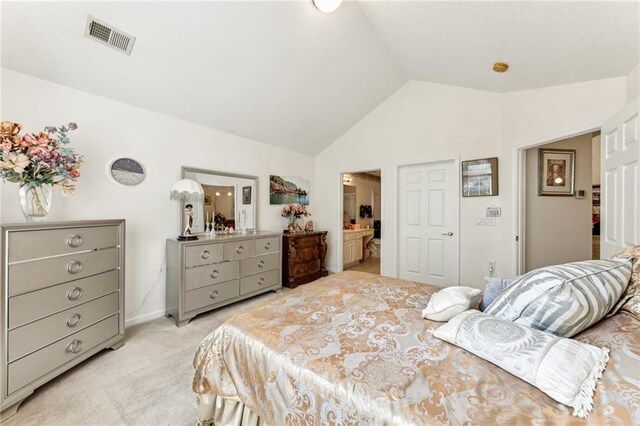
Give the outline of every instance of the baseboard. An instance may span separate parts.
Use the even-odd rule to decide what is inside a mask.
[[[156,311],[141,315],[131,318],[125,319],[125,328],[128,327],[163,317],[165,314],[165,309],[161,309]]]
[[[335,274],[339,272],[339,271],[333,268],[324,268],[330,273]]]

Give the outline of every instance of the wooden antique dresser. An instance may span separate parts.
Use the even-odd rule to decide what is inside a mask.
[[[286,233],[283,236],[283,285],[290,288],[294,288],[301,284],[307,283],[328,275],[325,265],[325,258],[327,250],[327,231],[318,232]]]
[[[117,349],[124,344],[124,259],[125,225],[124,220],[91,221],[11,224],[0,225],[1,255],[1,351],[0,355],[2,410],[3,419],[15,413],[20,403],[38,387],[105,348]]]
[[[234,302],[272,290],[281,291],[280,272],[280,233],[257,232],[243,236],[239,234],[227,235],[219,235],[214,238],[207,236],[200,236],[200,240],[190,241],[167,240],[166,305],[166,314],[173,317],[179,327],[185,325],[198,314],[227,305]]]

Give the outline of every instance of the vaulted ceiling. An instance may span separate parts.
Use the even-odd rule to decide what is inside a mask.
[[[626,75],[639,61],[639,2],[460,2],[346,1],[334,14],[324,14],[314,8],[311,0],[284,2],[2,2],[2,67],[259,141],[313,155],[322,150],[410,79],[503,92]],[[137,37],[131,57],[82,36],[88,13]],[[497,61],[509,62],[511,68],[503,75],[491,72],[491,65]]]

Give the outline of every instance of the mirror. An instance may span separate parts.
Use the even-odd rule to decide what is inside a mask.
[[[343,222],[346,224],[356,224],[356,187],[349,185],[343,185]]]
[[[191,179],[199,183],[204,191],[204,203],[194,203],[193,210],[193,217],[194,221],[193,232],[198,233],[206,232],[208,228],[204,225],[210,223],[218,228],[223,227],[232,227],[240,231],[243,227],[249,230],[256,229],[257,219],[256,213],[257,187],[257,177],[253,176],[239,175],[196,168],[182,167],[182,179]]]

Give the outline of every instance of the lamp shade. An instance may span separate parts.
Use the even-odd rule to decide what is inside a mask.
[[[170,195],[170,199],[179,201],[184,202],[203,202],[204,198],[204,192],[202,186],[197,182],[193,180],[189,179],[182,179],[174,184],[171,190]]]

